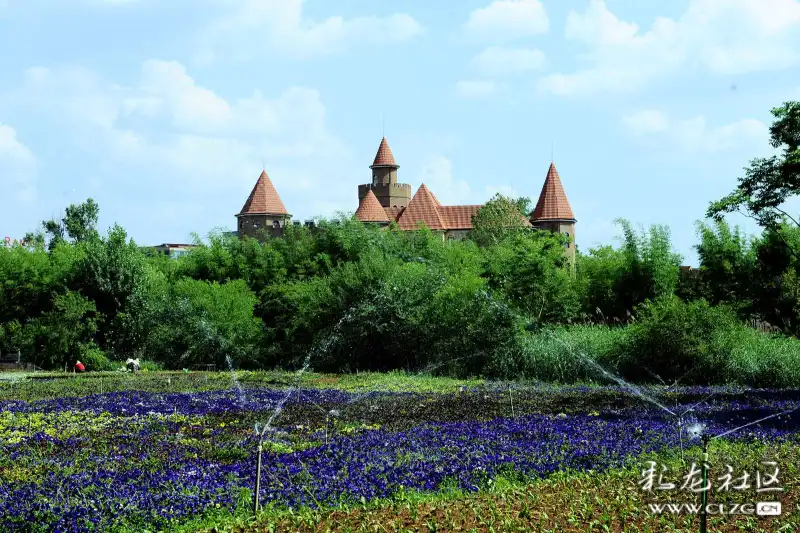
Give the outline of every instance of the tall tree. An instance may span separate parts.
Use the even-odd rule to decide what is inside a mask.
[[[66,208],[65,215],[59,220],[53,219],[42,221],[43,232],[28,232],[23,240],[34,245],[46,245],[51,251],[59,243],[64,241],[68,238],[74,243],[84,242],[98,235],[97,226],[99,215],[99,205],[91,198],[80,204],[72,204]]]
[[[471,235],[472,240],[482,246],[489,246],[497,243],[509,236],[529,227],[527,220],[530,209],[530,200],[526,198],[513,199],[502,195],[498,193],[477,211],[472,220],[473,228]]]
[[[800,194],[800,101],[790,101],[771,110],[774,120],[770,128],[770,145],[774,148],[783,147],[782,154],[769,157],[752,159],[745,169],[745,176],[739,179],[739,184],[733,192],[718,201],[712,202],[707,211],[707,216],[719,220],[727,213],[738,212],[754,219],[763,227],[781,235],[779,226],[782,220],[789,220],[796,226],[800,226],[800,222],[782,208],[787,199]],[[797,256],[800,250],[790,247],[793,254]]]

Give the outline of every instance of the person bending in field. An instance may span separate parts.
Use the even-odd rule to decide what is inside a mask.
[[[85,371],[85,367],[84,364],[79,361],[77,361],[75,365],[75,372],[79,372],[77,373],[83,372]]]

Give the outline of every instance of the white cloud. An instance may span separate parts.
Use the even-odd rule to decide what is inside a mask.
[[[570,73],[555,73],[540,80],[540,89],[562,95],[577,95],[608,91],[624,92],[636,90],[654,80],[677,73],[700,69],[714,73],[730,75],[789,68],[800,63],[800,0],[690,0],[686,10],[678,19],[656,18],[648,31],[643,31],[635,23],[622,21],[608,9],[604,0],[591,0],[584,12],[571,10],[567,18],[565,34],[568,39],[583,42],[587,47],[588,68]]]
[[[656,110],[642,110],[623,117],[623,123],[633,132],[638,134],[647,133],[663,132],[668,128],[668,120],[663,112]]]
[[[663,140],[671,141],[676,147],[691,153],[717,153],[754,147],[762,148],[767,145],[769,134],[768,127],[761,121],[754,119],[745,119],[721,126],[711,126],[703,115],[681,120],[672,120],[663,113],[655,110],[645,110],[623,117],[622,122],[632,133],[640,137],[658,135],[659,146]]]
[[[345,150],[340,141],[330,134],[325,124],[325,108],[316,89],[290,87],[274,98],[267,98],[257,91],[239,100],[226,100],[207,88],[198,85],[180,63],[149,59],[143,63],[138,83],[130,86],[123,86],[102,79],[86,69],[56,69],[36,68],[27,70],[25,87],[10,97],[15,104],[27,106],[51,120],[63,120],[72,130],[71,139],[95,157],[99,154],[120,164],[157,169],[156,173],[173,182],[191,183],[193,188],[212,187],[241,179],[242,186],[250,185],[262,161],[267,164],[276,160],[314,158],[342,154]],[[276,176],[276,183],[292,178]]]
[[[333,16],[321,21],[310,20],[304,16],[303,9],[304,0],[232,0],[226,6],[228,13],[221,16],[213,26],[205,31],[202,38],[205,43],[198,57],[204,61],[214,60],[218,48],[224,48],[223,55],[234,50],[241,56],[242,50],[259,51],[266,49],[277,51],[298,58],[335,54],[359,45],[398,42],[408,40],[422,33],[423,29],[419,22],[406,13],[397,13],[384,17],[364,16],[347,19],[340,16]]]
[[[456,93],[458,97],[469,99],[477,99],[489,97],[496,93],[497,89],[497,85],[494,81],[480,80],[464,80],[456,83]]]
[[[716,153],[740,149],[744,147],[755,146],[760,149],[766,146],[769,138],[769,128],[762,122],[755,119],[745,119],[722,126],[709,126],[705,117],[700,116],[682,122],[679,126],[680,135],[688,150],[700,150],[711,153]]]
[[[541,50],[525,48],[510,48],[493,46],[485,49],[473,59],[474,66],[484,74],[492,76],[512,75],[538,69],[542,67],[545,61],[545,55]]]
[[[453,176],[452,164],[450,160],[443,156],[437,156],[429,159],[425,165],[416,181],[420,183],[424,183],[436,196],[439,201],[444,205],[457,205],[465,203],[470,198],[471,192],[469,184],[464,181],[456,180]]]
[[[37,161],[30,149],[18,140],[16,130],[8,125],[0,123],[0,190],[16,201],[29,202],[35,198],[36,192],[35,182],[37,165]]]
[[[477,9],[471,12],[468,21],[464,24],[463,31],[474,38],[493,40],[504,39],[511,39],[542,34],[547,32],[549,28],[549,19],[542,3],[538,0],[496,0],[486,7]]]

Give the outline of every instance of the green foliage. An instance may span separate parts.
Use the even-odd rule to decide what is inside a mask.
[[[239,239],[216,231],[184,257],[173,259],[139,248],[118,225],[102,236],[95,231],[97,206],[92,202],[70,207],[61,222],[51,221],[48,246],[0,248],[0,351],[14,354],[18,348],[26,361],[57,370],[79,358],[93,370],[118,368],[127,357],[137,357],[171,370],[206,364],[240,369],[297,368],[308,362],[313,370],[337,372],[402,370],[438,374],[566,381],[604,379],[593,364],[641,382],[657,373],[666,379],[686,370],[694,381],[743,380],[765,383],[796,374],[795,342],[764,334],[741,325],[749,320],[763,329],[772,324],[793,335],[800,331],[800,271],[791,247],[800,244],[800,229],[784,223],[749,241],[722,222],[699,226],[700,275],[679,274],[680,257],[672,251],[668,229],[659,225],[637,233],[627,221],[621,221],[621,247],[603,246],[578,255],[574,272],[566,262],[562,236],[531,229],[524,221],[530,202],[497,196],[477,213],[472,239],[448,240],[424,227],[411,232],[363,224],[351,217],[318,221],[316,229],[288,226],[283,238]],[[631,322],[636,308],[640,321],[627,328],[574,325],[589,322]]]
[[[653,225],[648,231],[637,234],[630,223],[624,220],[616,220],[622,231],[622,246],[617,249],[607,246],[590,250],[587,255],[578,255],[576,272],[578,289],[583,295],[585,313],[601,320],[625,321],[634,307],[649,299],[673,294],[677,288],[680,266],[682,258],[672,250],[668,227]]]
[[[747,308],[753,302],[752,281],[758,270],[756,250],[757,242],[747,239],[740,231],[738,227],[733,229],[723,220],[715,220],[712,225],[698,222],[698,232],[700,236],[700,243],[696,246],[701,263],[700,274],[703,280],[704,298],[713,304],[725,303],[741,309]]]
[[[567,327],[561,326],[543,329],[533,334],[526,334],[521,339],[520,349],[509,357],[501,358],[493,362],[491,370],[493,375],[523,380],[531,380],[560,383],[591,382],[607,383],[606,379],[591,362],[596,363],[610,372],[616,372],[616,359],[619,346],[625,341],[626,329],[599,325],[591,326],[584,325]]]
[[[122,364],[112,362],[101,349],[92,343],[82,345],[80,349],[79,360],[84,364],[87,371],[110,371],[119,369]]]
[[[141,339],[126,328],[126,311],[140,289],[145,278],[146,262],[144,255],[121,227],[115,225],[109,231],[105,239],[97,237],[75,245],[84,252],[66,282],[71,289],[79,291],[94,303],[102,319],[99,323],[97,342],[106,349],[122,358],[140,348]]]
[[[11,321],[7,326],[13,345],[20,349],[25,360],[43,368],[61,368],[65,364],[70,365],[80,358],[86,344],[91,342],[93,336],[97,330],[97,310],[95,304],[79,293],[70,291],[58,295],[53,298],[53,309],[23,323],[17,320]]]
[[[530,210],[530,200],[526,198],[513,199],[502,195],[498,193],[478,210],[472,221],[473,225],[470,238],[481,246],[487,246],[496,244],[508,237],[519,233],[529,228],[527,221]]]
[[[618,365],[625,378],[637,381],[652,381],[655,375],[667,383],[678,380],[682,383],[716,383],[720,377],[729,375],[727,367],[731,345],[731,335],[741,327],[734,312],[728,308],[711,306],[704,300],[687,302],[668,294],[637,308],[637,322],[629,326],[626,345],[621,349],[621,359]]]
[[[800,102],[790,101],[771,110],[774,120],[770,130],[770,145],[774,148],[783,148],[782,155],[753,159],[745,170],[745,177],[739,179],[739,183],[735,191],[720,200],[711,203],[707,212],[707,217],[721,219],[726,213],[741,212],[755,219],[763,228],[774,229],[780,224],[782,219],[789,219],[796,227],[799,223],[783,209],[783,204],[790,198],[800,193]],[[793,246],[789,248],[795,256],[800,250]]]
[[[166,294],[162,293],[160,301],[154,303],[153,321],[146,341],[144,353],[167,368],[177,369],[188,368],[200,364],[214,364],[219,368],[227,368],[227,357],[237,366],[253,367],[259,365],[253,356],[261,334],[260,321],[252,315],[257,298],[241,279],[222,284],[182,278],[172,286]]]
[[[537,322],[545,322],[550,323],[569,320],[577,315],[579,304],[572,286],[570,273],[565,259],[561,237],[547,232],[536,232],[528,231],[510,236],[484,250],[484,271],[490,288],[499,291],[507,302],[519,311]]]
[[[86,202],[77,205],[73,204],[66,208],[64,217],[60,220],[52,219],[41,222],[43,232],[31,233],[26,234],[24,241],[31,243],[36,247],[47,247],[51,250],[69,238],[73,244],[93,239],[98,236],[96,227],[99,215],[99,205],[90,197]]]

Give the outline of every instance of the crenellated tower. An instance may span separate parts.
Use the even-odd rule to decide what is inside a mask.
[[[392,207],[403,208],[407,206],[411,198],[411,184],[398,183],[397,173],[399,166],[396,162],[385,137],[383,137],[372,165],[368,168],[372,169],[372,179],[371,183],[359,185],[358,190],[359,206],[371,190],[382,207]]]

